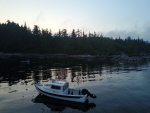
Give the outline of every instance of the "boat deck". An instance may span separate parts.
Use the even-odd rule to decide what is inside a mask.
[[[73,95],[82,95],[81,90],[75,89],[69,89],[68,94]]]

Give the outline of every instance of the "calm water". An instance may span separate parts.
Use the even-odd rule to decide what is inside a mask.
[[[121,64],[105,65],[100,65],[78,64],[70,66],[58,65],[60,66],[45,66],[35,63],[34,66],[28,65],[20,65],[15,68],[6,68],[5,71],[1,72],[0,79],[0,113],[51,113],[55,112],[70,113],[80,113],[84,112],[91,113],[150,113],[150,63],[141,64],[127,65],[120,63]],[[34,81],[38,81],[42,83],[47,82],[52,76],[56,76],[59,79],[65,79],[70,83],[70,87],[78,89],[79,88],[85,88],[96,95],[98,97],[95,99],[89,99],[89,103],[85,105],[80,105],[68,103],[59,102],[55,102],[44,96],[39,96],[33,85]]]

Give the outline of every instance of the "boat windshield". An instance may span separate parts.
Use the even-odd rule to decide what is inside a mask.
[[[60,90],[62,88],[60,86],[52,85],[51,88],[52,89]]]
[[[68,87],[68,83],[66,83],[63,87],[63,91],[65,91]]]

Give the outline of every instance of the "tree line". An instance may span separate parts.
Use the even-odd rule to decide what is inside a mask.
[[[20,25],[14,22],[10,22],[9,20],[5,23],[0,23],[0,52],[7,53],[30,53],[51,54],[58,54],[79,55],[88,55],[86,54],[95,55],[116,55],[124,53],[124,54],[133,55],[139,55],[140,53],[144,53],[149,54],[150,52],[150,43],[142,39],[136,38],[138,39],[133,39],[129,36],[125,39],[118,38],[104,37],[101,33],[101,35],[96,34],[96,32],[87,34],[83,33],[85,32],[78,29],[78,30],[73,29],[71,33],[69,34],[68,34],[66,29],[59,30],[58,32],[54,33],[51,32],[51,30],[45,29],[40,29],[39,26],[35,25],[33,29],[31,29],[25,24],[20,26]]]

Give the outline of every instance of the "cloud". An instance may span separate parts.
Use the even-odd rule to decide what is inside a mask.
[[[144,30],[142,31],[141,35],[143,39],[150,42],[150,25],[146,25]]]
[[[64,29],[65,28],[70,25],[71,20],[69,19],[67,19],[63,21],[61,25]]]
[[[129,36],[133,39],[137,39],[139,36],[139,38],[144,40],[145,41],[149,41],[150,43],[150,25],[145,26],[141,27],[141,29],[135,30],[130,30],[132,31],[126,30],[115,30],[109,31],[104,33],[104,36],[109,37],[118,38],[119,37],[123,39],[127,38]]]
[[[42,23],[43,23],[45,19],[44,14],[43,12],[39,12],[37,16],[35,18],[33,22],[34,25],[39,25],[40,27]]]
[[[139,34],[137,33],[139,32],[133,31],[119,30],[114,30],[112,31],[106,32],[103,34],[109,37],[118,38],[119,37],[123,39],[127,38],[129,36],[132,38],[137,38]]]

